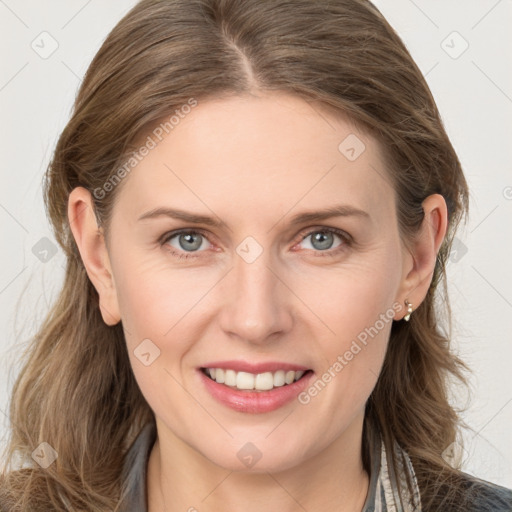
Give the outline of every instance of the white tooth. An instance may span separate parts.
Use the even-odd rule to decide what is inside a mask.
[[[224,383],[225,381],[225,373],[224,369],[217,368],[215,371],[215,379],[217,383]]]
[[[285,383],[285,372],[282,370],[278,370],[280,371],[275,372],[273,378],[273,383],[274,387],[279,387],[284,385]]]
[[[290,384],[293,382],[294,382],[295,375],[295,371],[287,371],[285,376],[285,380],[286,384]]]
[[[257,375],[255,381],[255,389],[258,390],[271,390],[273,387],[273,374],[270,372],[266,372]]]
[[[236,376],[236,388],[244,390],[250,390],[254,389],[255,376],[253,374],[245,372],[238,372]]]
[[[236,386],[236,372],[233,370],[226,370],[225,373],[225,384],[229,386]]]
[[[255,389],[259,391],[271,390],[275,387],[280,387],[286,384],[291,384],[299,379],[304,375],[305,371],[289,371],[279,370],[275,372],[266,372],[256,375],[246,372],[237,372],[233,370],[227,370],[220,368],[207,368],[206,373],[210,375],[212,379],[219,383],[234,387],[243,390],[250,390]]]

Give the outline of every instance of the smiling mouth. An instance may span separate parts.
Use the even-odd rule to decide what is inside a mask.
[[[274,372],[265,372],[257,374],[229,369],[219,368],[201,368],[201,370],[207,377],[216,382],[232,388],[243,391],[270,391],[276,388],[287,386],[302,379],[306,375],[313,372],[311,370],[301,370],[297,371],[289,370],[278,370]]]

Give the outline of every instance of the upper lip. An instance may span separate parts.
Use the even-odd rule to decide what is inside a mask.
[[[228,361],[218,361],[206,363],[201,367],[206,368],[214,368],[231,369],[240,373],[240,371],[249,373],[258,374],[268,372],[274,372],[279,370],[292,371],[305,371],[310,368],[300,365],[291,363],[275,361],[264,362],[256,363],[244,361],[230,360]]]

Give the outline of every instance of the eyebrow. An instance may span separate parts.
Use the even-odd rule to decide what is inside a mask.
[[[313,210],[300,213],[291,218],[289,223],[291,226],[310,222],[319,221],[334,217],[358,217],[363,219],[370,220],[371,218],[367,212],[353,206],[344,204],[334,206],[321,210]],[[159,207],[142,214],[137,221],[162,217],[168,217],[187,222],[191,224],[201,224],[217,228],[226,224],[218,218],[177,209],[165,207]]]

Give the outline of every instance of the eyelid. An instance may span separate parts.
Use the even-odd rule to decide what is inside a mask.
[[[315,226],[306,228],[300,232],[297,236],[299,242],[303,240],[307,237],[314,233],[321,232],[330,232],[340,237],[346,242],[352,242],[352,237],[345,231],[341,229],[327,226]]]
[[[183,228],[171,231],[170,231],[163,234],[158,240],[158,244],[162,247],[166,244],[172,239],[182,234],[199,234],[205,238],[209,242],[207,243],[213,244],[210,240],[209,235],[203,230],[199,228]],[[197,255],[207,251],[194,251],[190,252],[184,251],[180,251],[173,247],[169,246],[169,251],[174,255],[180,255],[177,257],[197,257]]]
[[[175,230],[166,232],[158,239],[159,244],[163,244],[167,242],[171,239],[181,234],[199,234],[206,238],[210,243],[209,236],[206,232],[199,228],[183,228]]]

